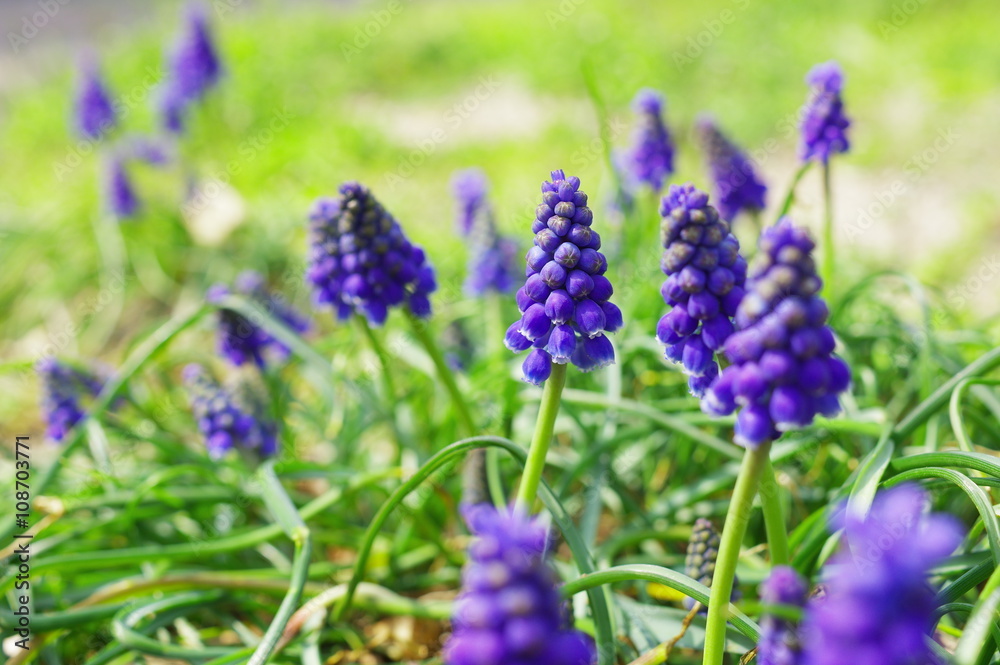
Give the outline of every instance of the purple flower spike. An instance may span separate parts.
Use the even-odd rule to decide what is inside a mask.
[[[490,292],[505,294],[515,290],[521,271],[517,268],[518,242],[499,233],[491,210],[486,200],[487,182],[485,175],[478,169],[468,169],[455,174],[452,181],[459,209],[458,224],[460,234],[468,238],[471,250],[464,289],[467,294],[474,297],[482,296]]]
[[[429,296],[436,288],[434,272],[421,248],[409,242],[395,218],[380,204],[367,187],[357,182],[346,182],[339,189],[339,196],[334,199],[325,198],[317,201],[310,215],[311,233],[307,279],[314,289],[314,299],[317,304],[331,306],[342,321],[354,313],[362,314],[375,326],[383,325],[390,307],[406,305],[414,315],[425,319],[431,312]]]
[[[702,405],[706,411],[720,415],[731,413],[738,406],[742,407],[737,419],[735,441],[741,445],[754,447],[787,431],[810,425],[816,415],[833,416],[839,411],[838,395],[848,388],[851,374],[845,363],[833,355],[834,335],[826,325],[828,310],[819,295],[821,285],[811,253],[815,245],[805,230],[797,227],[786,217],[762,233],[759,243],[759,250],[747,282],[746,294],[739,303],[734,318],[737,330],[725,342],[724,352],[732,363],[712,386]]]
[[[637,114],[639,123],[634,133],[632,146],[627,161],[629,176],[637,182],[646,184],[655,191],[660,191],[666,179],[674,172],[674,147],[672,138],[663,120],[664,96],[657,91],[647,88],[639,91],[633,101],[633,110]]]
[[[444,649],[444,664],[452,665],[593,665],[596,656],[591,638],[572,628],[568,608],[559,594],[555,572],[546,558],[550,547],[548,530],[540,521],[513,510],[498,510],[490,504],[464,505],[462,513],[476,539],[469,548],[468,564],[463,572],[463,590],[456,602],[453,617],[454,630]]]
[[[846,152],[850,149],[847,134],[850,121],[845,114],[841,93],[843,85],[843,73],[838,63],[832,61],[814,66],[807,75],[806,80],[811,89],[809,98],[802,112],[800,158],[804,161],[815,159],[825,164],[833,154]]]
[[[476,220],[481,213],[488,213],[487,200],[488,183],[485,175],[479,168],[469,168],[455,173],[452,178],[452,186],[457,205],[456,223],[461,236],[468,236],[473,230]]]
[[[714,354],[721,349],[733,331],[732,317],[735,304],[742,298],[747,262],[739,255],[739,243],[730,231],[730,226],[709,203],[709,196],[689,183],[681,186],[671,185],[661,204],[661,239],[665,249],[660,265],[667,278],[661,290],[664,300],[672,309],[660,319],[657,329],[657,339],[666,346],[665,357],[670,361],[683,363],[691,393],[700,398],[720,371]]]
[[[201,100],[218,82],[222,74],[222,67],[212,37],[207,15],[203,7],[193,3],[187,9],[184,28],[168,55],[168,71],[164,84],[160,90],[158,102],[164,128],[174,133],[182,131],[185,111],[189,105]]]
[[[94,140],[99,139],[116,125],[117,119],[112,99],[102,77],[99,67],[93,60],[87,59],[81,66],[75,101],[74,116],[76,130],[84,138]]]
[[[287,358],[289,351],[287,346],[275,338],[262,327],[236,311],[222,308],[218,313],[218,349],[221,354],[236,366],[251,362],[260,367],[265,367],[267,351],[279,360]],[[267,291],[262,275],[253,271],[246,271],[238,276],[235,284],[237,292],[245,297],[263,312],[279,320],[295,332],[302,333],[308,330],[309,324],[305,318],[286,303],[283,295]],[[229,288],[222,284],[216,284],[209,289],[206,295],[208,302],[217,304],[231,294]]]
[[[120,221],[134,217],[140,209],[140,203],[125,167],[125,160],[118,156],[111,156],[107,165],[105,177],[105,205],[108,211]]]
[[[231,390],[220,386],[204,367],[193,363],[184,368],[183,377],[189,395],[191,407],[199,429],[204,437],[209,454],[213,459],[218,459],[234,448],[253,450],[263,456],[272,456],[277,450],[277,426],[262,416],[262,408],[247,389]]]
[[[48,357],[37,363],[35,368],[40,378],[42,390],[41,406],[47,426],[46,437],[53,442],[63,441],[72,428],[83,419],[85,412],[83,401],[98,396],[103,386],[103,381],[91,373],[60,362],[54,358]]]
[[[218,83],[222,72],[220,61],[212,37],[206,13],[200,5],[194,4],[189,6],[185,18],[186,24],[169,57],[169,78],[174,84],[181,99],[188,102],[199,100],[213,87]]]
[[[935,664],[941,662],[926,644],[933,629],[936,606],[934,590],[928,583],[929,570],[950,554],[961,542],[963,530],[952,517],[940,514],[925,515],[927,498],[921,489],[913,485],[900,485],[877,496],[867,518],[846,515],[832,527],[845,529],[845,545],[824,567],[826,595],[809,600],[802,630],[802,641],[807,665],[892,665]]]
[[[801,661],[801,645],[795,623],[776,615],[768,613],[762,616],[760,641],[758,645],[758,665],[799,665]],[[808,588],[806,583],[793,568],[786,566],[779,566],[774,568],[761,586],[760,593],[761,602],[767,605],[779,605],[802,608],[806,603]]]
[[[721,218],[731,222],[740,211],[754,212],[762,210],[765,206],[766,187],[759,179],[754,169],[753,163],[746,154],[726,137],[711,118],[702,117],[697,124],[700,141],[708,158],[709,167],[714,185],[714,195]]]
[[[725,341],[725,355],[733,362],[712,385],[701,407],[718,415],[732,413],[738,404],[742,409],[736,419],[736,444],[753,447],[780,436],[782,432],[808,426],[817,414],[832,416],[839,412],[838,395],[846,390],[850,382],[850,372],[843,360],[833,355],[834,334],[826,325],[828,311],[819,294],[821,284],[812,255],[814,244],[808,234],[785,217],[761,234],[758,254],[748,281],[746,294],[740,302],[734,318],[737,330]]]
[[[525,380],[539,386],[550,375],[552,362],[559,364],[571,363],[586,372],[614,363],[614,349],[605,333],[617,331],[623,325],[620,309],[608,300],[614,292],[606,276],[607,260],[600,251],[600,236],[591,227],[593,215],[587,205],[587,195],[579,189],[579,178],[567,176],[561,170],[552,172],[552,180],[542,183],[542,202],[537,208],[534,223],[535,243],[526,256],[526,281],[515,297],[523,317],[507,333],[505,345],[515,353],[534,346],[523,366]]]

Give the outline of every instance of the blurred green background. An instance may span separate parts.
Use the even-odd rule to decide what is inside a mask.
[[[93,150],[83,155],[69,124],[76,58],[87,47],[100,54],[112,92],[126,101],[123,128],[95,152],[112,150],[133,135],[158,132],[153,104],[166,46],[179,27],[181,3],[77,2],[63,6],[17,51],[11,37],[40,6],[37,1],[0,4],[5,37],[0,54],[0,360],[19,369],[54,348],[61,356],[119,361],[133,339],[202,297],[204,286],[250,267],[263,270],[303,307],[309,298],[300,281],[309,204],[348,178],[368,183],[416,242],[424,244],[442,279],[434,306],[469,310],[460,293],[467,252],[454,230],[449,177],[455,169],[477,165],[487,172],[500,225],[529,244],[528,227],[539,183],[555,167],[579,176],[597,203],[599,225],[612,188],[599,126],[582,71],[591,67],[607,109],[615,148],[627,144],[631,128],[630,99],[644,85],[667,93],[667,120],[679,142],[679,173],[672,179],[708,186],[704,165],[690,134],[697,113],[711,111],[735,140],[752,152],[770,189],[769,206],[778,205],[796,167],[795,116],[807,93],[802,78],[814,63],[837,58],[846,70],[846,105],[854,123],[852,152],[834,163],[838,240],[845,285],[874,268],[907,270],[940,291],[941,304],[995,322],[1000,222],[998,194],[1000,134],[1000,17],[992,0],[797,1],[727,0],[693,3],[622,0],[297,2],[219,0],[209,4],[227,75],[177,148],[185,167],[132,169],[145,210],[140,219],[115,227],[100,215],[101,160]],[[196,207],[196,227],[240,222],[230,236],[211,248],[194,242],[180,219],[185,191],[222,180],[228,187]],[[36,394],[28,373],[6,373],[0,381],[0,420],[24,428],[34,421]],[[649,276],[656,267],[656,251],[611,269],[619,289],[647,289],[652,309],[659,309],[657,277],[629,284],[629,275]],[[793,213],[800,222],[817,229],[821,212],[818,172],[807,176]]]

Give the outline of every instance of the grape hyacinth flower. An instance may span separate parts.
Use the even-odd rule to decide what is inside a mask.
[[[843,73],[838,63],[831,61],[814,66],[807,75],[806,81],[811,87],[810,97],[803,109],[802,115],[800,157],[805,162],[814,159],[826,164],[832,154],[848,152],[849,142],[846,131],[851,124],[844,111],[841,93],[843,85]]]
[[[633,101],[633,109],[638,116],[639,124],[634,132],[632,146],[628,154],[628,171],[631,178],[640,183],[644,183],[657,192],[661,189],[665,181],[674,171],[674,147],[672,138],[663,120],[664,95],[649,88],[640,90]]]
[[[158,102],[164,128],[175,133],[182,131],[185,111],[190,104],[200,101],[220,80],[222,73],[221,63],[212,36],[206,13],[201,5],[193,4],[188,7],[185,19],[186,25],[168,55],[168,69],[165,81],[159,92]]]
[[[73,427],[85,417],[82,399],[96,397],[100,392],[104,383],[93,374],[60,362],[54,358],[48,357],[39,361],[35,368],[41,381],[42,395],[41,404],[44,417],[47,424],[46,435],[49,440],[56,442],[62,441]]]
[[[962,539],[962,529],[952,517],[943,514],[923,515],[927,499],[920,487],[905,484],[878,494],[867,518],[844,514],[832,527],[844,529],[845,545],[824,567],[825,596],[810,599],[801,631],[806,665],[838,665],[847,662],[857,665],[896,665],[931,664],[939,662],[927,643],[933,629],[936,605],[934,592],[927,580],[929,570],[954,551]]]
[[[557,588],[555,572],[546,559],[550,544],[548,529],[536,518],[531,518],[516,510],[498,510],[488,503],[462,507],[463,515],[476,538],[469,549],[469,561],[463,573],[463,590],[455,605],[453,620],[453,633],[444,650],[444,663],[450,665],[590,665],[595,661],[593,645],[589,637],[571,627],[568,609]]]
[[[193,364],[184,367],[183,376],[189,395],[191,407],[199,428],[205,438],[206,446],[211,457],[217,460],[236,447],[253,450],[264,456],[273,455],[277,449],[276,426],[260,415],[260,410],[245,399],[245,394],[239,395],[219,385],[201,365]]]
[[[185,16],[186,25],[169,56],[169,78],[179,98],[186,102],[201,100],[218,82],[222,72],[220,61],[213,41],[207,15],[200,5],[190,5]]]
[[[74,120],[77,131],[83,138],[93,140],[99,139],[116,125],[117,119],[113,102],[102,77],[99,67],[96,62],[88,59],[82,65],[79,77],[74,110]]]
[[[316,303],[332,306],[341,320],[356,312],[362,313],[373,326],[385,323],[389,308],[405,304],[416,317],[427,318],[431,312],[429,296],[436,288],[434,272],[422,249],[408,240],[398,222],[377,200],[367,187],[357,182],[347,182],[340,186],[338,199],[324,198],[317,201],[310,216],[311,228],[311,243],[307,279],[313,287]]]
[[[223,308],[218,311],[218,348],[220,353],[236,366],[253,361],[259,368],[266,365],[265,352],[269,351],[280,360],[285,359],[289,352],[288,346],[276,339],[261,326],[249,320],[242,314],[230,309]],[[253,271],[246,271],[238,276],[235,284],[237,292],[297,333],[302,333],[309,329],[308,321],[284,302],[282,295],[267,292],[262,275]],[[223,284],[216,284],[209,288],[206,298],[209,303],[219,304],[232,292]]]
[[[761,630],[757,656],[758,665],[798,665],[801,661],[801,644],[795,623],[785,618],[767,612],[761,619],[760,624]],[[785,566],[776,566],[760,588],[760,601],[766,605],[780,605],[801,608],[805,606],[808,592],[807,584],[792,567]]]
[[[764,230],[747,284],[747,291],[736,312],[735,321],[737,330],[725,342],[725,355],[732,362],[712,385],[703,402],[703,409],[716,415],[730,414],[740,405],[735,431],[735,442],[752,448],[778,437],[782,432],[810,425],[816,414],[833,417],[840,409],[838,396],[849,387],[850,371],[844,361],[832,355],[835,344],[834,334],[826,324],[828,309],[819,292],[822,284],[811,255],[815,245],[806,231],[797,227],[785,216],[774,226]]]
[[[488,180],[480,169],[471,168],[456,173],[452,182],[458,208],[457,223],[460,234],[470,240],[471,252],[463,291],[476,298],[489,292],[508,293],[515,289],[520,272],[516,266],[518,244],[513,239],[505,237],[498,232],[495,220],[486,198]]]
[[[468,237],[474,229],[476,220],[483,213],[488,211],[486,196],[488,188],[486,176],[480,169],[472,168],[456,172],[452,178],[452,186],[457,205],[456,225],[461,236]]]
[[[723,219],[731,222],[739,212],[745,211],[752,213],[758,212],[765,207],[766,186],[759,180],[752,162],[745,153],[725,136],[711,118],[703,117],[697,123],[699,137],[708,158],[709,167],[714,185],[714,196],[719,213]]]
[[[560,364],[571,363],[586,373],[615,362],[614,348],[604,333],[613,333],[622,326],[621,310],[609,300],[614,290],[606,276],[607,260],[599,250],[602,244],[599,234],[591,228],[593,213],[587,206],[587,195],[579,190],[580,180],[576,177],[567,178],[561,169],[551,173],[552,180],[542,183],[543,202],[537,207],[532,229],[535,234],[534,245],[526,255],[526,282],[515,295],[522,317],[508,328],[505,338],[507,348],[517,353],[531,349],[522,367],[525,380],[539,386],[551,375],[553,362]]]
[[[661,240],[665,249],[661,261],[661,268],[667,277],[661,288],[662,298],[672,309],[659,320],[656,337],[665,347],[665,358],[683,365],[692,394],[700,398],[720,373],[715,353],[721,350],[734,329],[732,319],[743,296],[747,267],[745,259],[739,254],[739,242],[731,232],[729,224],[709,202],[709,196],[689,183],[683,185],[672,185],[661,201]]]
[[[720,542],[720,535],[712,522],[704,518],[698,518],[695,522],[688,544],[685,560],[685,574],[708,587],[712,584]],[[738,580],[734,580],[734,588],[731,599],[735,601],[739,599]],[[694,607],[695,601],[688,596],[684,600],[684,606],[689,610]]]
[[[121,156],[114,155],[109,158],[106,168],[105,181],[105,208],[120,221],[134,217],[139,211],[140,203],[125,167],[125,161]]]

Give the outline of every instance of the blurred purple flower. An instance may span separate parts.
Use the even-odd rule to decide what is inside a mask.
[[[954,551],[961,541],[963,531],[953,517],[944,514],[924,515],[928,497],[918,486],[905,484],[879,493],[866,519],[845,513],[830,526],[844,529],[845,542],[841,550],[824,566],[825,596],[810,599],[801,631],[805,665],[929,665],[940,662],[927,643],[933,631],[936,605],[934,591],[928,583],[929,570]]]
[[[100,68],[96,61],[87,56],[81,65],[78,78],[74,109],[74,123],[77,131],[84,138],[94,140],[99,139],[116,125],[117,119],[113,101],[101,75]]]
[[[456,222],[460,235],[468,237],[475,227],[476,218],[483,214],[488,214],[486,195],[488,190],[488,182],[485,175],[480,169],[470,168],[455,172],[452,178],[452,186],[457,206]]]
[[[738,213],[742,211],[754,212],[762,210],[765,206],[766,187],[758,178],[753,164],[746,154],[726,137],[710,117],[701,117],[697,124],[698,134],[707,156],[714,187],[714,196],[722,219],[732,222]]]
[[[126,169],[125,159],[117,155],[113,155],[108,158],[105,176],[105,208],[119,220],[124,220],[134,217],[139,211],[140,203]]]
[[[660,191],[666,179],[674,172],[674,147],[672,139],[663,119],[664,96],[657,91],[647,88],[639,91],[633,102],[633,109],[638,117],[638,125],[633,135],[632,146],[628,154],[628,172],[635,181],[648,185],[655,191]]]
[[[38,362],[35,367],[41,382],[41,406],[47,425],[46,435],[49,440],[56,442],[62,441],[70,431],[85,415],[83,399],[97,397],[103,386],[103,381],[91,373],[63,363],[52,357],[47,357]]]
[[[191,407],[199,429],[205,438],[206,446],[212,458],[217,459],[235,447],[253,450],[263,456],[273,455],[277,450],[276,425],[265,418],[260,410],[235,393],[219,385],[203,366],[195,364],[184,367],[183,378],[189,395]]]
[[[845,115],[841,93],[843,85],[843,73],[838,63],[831,61],[814,66],[807,75],[806,82],[811,86],[810,97],[803,109],[802,115],[800,157],[804,162],[814,159],[826,164],[832,154],[848,152],[849,146],[847,131],[851,121]]]
[[[760,619],[761,632],[758,647],[758,665],[799,665],[801,661],[801,645],[796,625],[798,623],[769,612]],[[779,605],[802,608],[806,603],[808,588],[806,583],[793,568],[786,566],[776,566],[760,587],[760,600],[765,605]]]
[[[530,518],[515,510],[498,510],[490,504],[464,505],[462,512],[475,538],[469,549],[469,561],[463,573],[463,590],[455,604],[452,635],[444,649],[445,665],[591,665],[595,659],[593,643],[589,637],[571,627],[568,609],[557,590],[555,573],[548,561],[549,537],[547,528],[536,518]]]

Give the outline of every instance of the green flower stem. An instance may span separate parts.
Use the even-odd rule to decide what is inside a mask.
[[[561,394],[566,382],[567,364],[553,364],[551,375],[545,382],[541,403],[534,433],[528,453],[527,462],[523,472],[517,498],[517,506],[527,512],[532,512],[536,496],[543,472],[549,447],[553,436],[555,423],[559,412]]]
[[[735,573],[742,543],[753,506],[753,502],[761,477],[768,465],[768,458],[771,442],[764,442],[760,446],[746,450],[730,503],[721,538],[720,547],[710,590],[706,628],[703,665],[722,665],[725,652],[727,617]]]
[[[249,665],[262,665],[267,663],[288,622],[298,605],[309,574],[309,566],[312,552],[311,533],[274,472],[273,460],[261,465],[260,472],[262,480],[262,494],[265,502],[279,524],[295,545],[295,552],[289,588],[275,616],[249,661]]]
[[[831,299],[835,293],[834,285],[835,265],[834,231],[832,200],[831,171],[829,162],[825,162],[822,169],[823,177],[824,217],[821,275],[828,298]]]
[[[390,366],[389,357],[384,347],[381,342],[375,334],[367,320],[364,316],[358,315],[354,317],[377,357],[380,365],[380,371],[383,388],[384,398],[387,402],[390,414],[395,412],[393,407],[396,399],[396,390]]]
[[[761,500],[772,566],[789,566],[790,558],[787,529],[781,503],[780,488],[776,480],[775,473],[769,458],[765,458],[764,466],[759,495]]]
[[[428,331],[428,324],[417,317],[407,309],[406,314],[409,319],[415,335],[430,357],[441,380],[450,396],[460,424],[460,428],[466,436],[472,436],[477,432],[470,411],[463,395],[455,380],[454,374],[449,367],[439,347]]]
[[[779,219],[784,216],[787,215],[795,199],[795,191],[799,183],[812,164],[811,160],[801,165],[794,175],[777,217]]]

